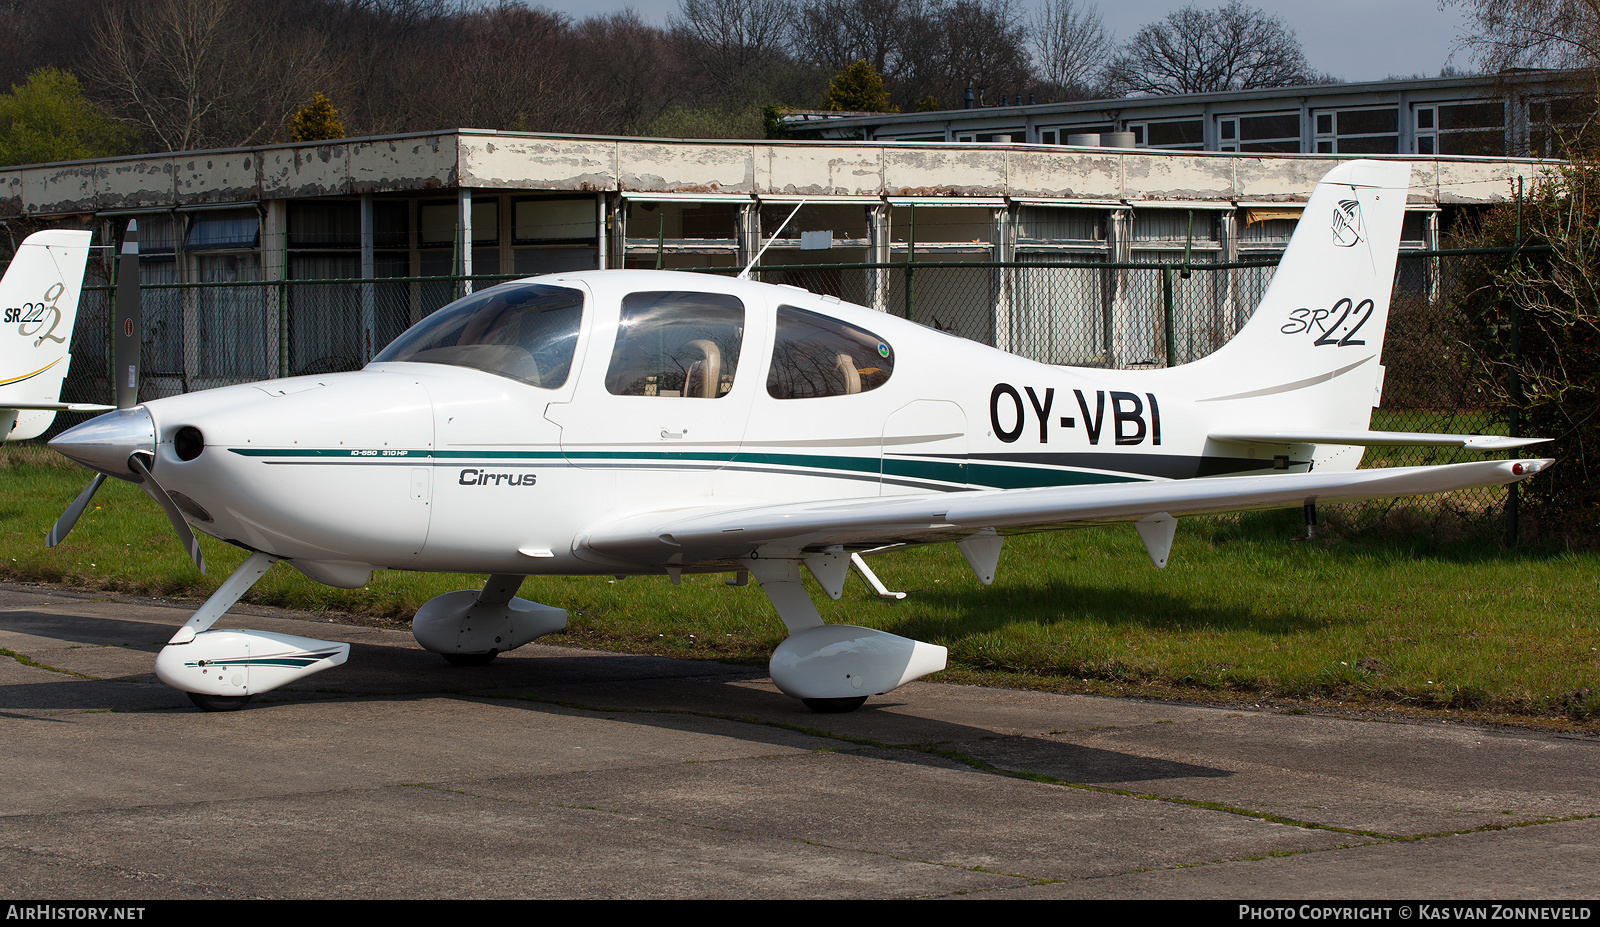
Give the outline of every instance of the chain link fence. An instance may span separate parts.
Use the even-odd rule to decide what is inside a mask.
[[[1272,277],[1275,261],[1111,263],[1043,254],[1015,262],[932,262],[758,267],[751,276],[763,282],[792,285],[884,311],[1048,364],[1127,369],[1151,368],[1193,362],[1219,348],[1249,319]],[[274,377],[356,370],[410,325],[470,288],[481,289],[510,277],[406,277],[266,282],[230,278],[225,266],[204,283],[148,283],[143,286],[145,346],[141,400]],[[1476,385],[1461,353],[1466,321],[1451,308],[1450,292],[1463,251],[1404,252],[1397,272],[1383,361],[1387,370],[1381,405],[1372,416],[1374,430],[1506,434],[1505,418]],[[1361,526],[1419,519],[1485,531],[1504,529],[1507,489],[1467,490],[1430,499],[1323,507],[1328,520]],[[62,399],[85,402],[106,402],[112,292],[106,267],[92,262],[76,327],[76,351]],[[1450,463],[1492,456],[1453,448],[1368,448],[1363,467]],[[76,420],[63,415],[57,429]]]

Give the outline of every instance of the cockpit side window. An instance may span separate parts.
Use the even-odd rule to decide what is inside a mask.
[[[732,386],[740,352],[745,319],[744,303],[732,295],[686,291],[654,291],[630,293],[622,300],[620,324],[606,379],[606,388],[612,395],[677,397],[715,399],[727,394]]]
[[[892,353],[886,342],[874,334],[825,315],[788,306],[780,306],[777,312],[776,341],[767,383],[768,394],[777,399],[801,399],[854,394],[869,391],[885,384],[894,370]]]
[[[395,340],[374,359],[374,363],[390,361],[422,362],[468,367],[511,378],[548,390],[564,386],[571,370],[583,317],[584,297],[577,289],[530,283],[507,283],[473,294],[439,309]]]

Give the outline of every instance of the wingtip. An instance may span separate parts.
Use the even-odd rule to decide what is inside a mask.
[[[1555,458],[1537,458],[1532,459],[1505,461],[1506,469],[1515,477],[1519,479],[1526,478],[1547,469],[1556,463]]]

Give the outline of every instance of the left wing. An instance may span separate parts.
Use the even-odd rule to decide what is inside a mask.
[[[1046,529],[1137,521],[1152,515],[1185,515],[1301,505],[1306,502],[1389,498],[1516,482],[1551,465],[1551,458],[1356,471],[1133,482],[1118,484],[919,494],[738,507],[698,507],[638,514],[594,525],[574,546],[581,552],[618,563],[677,568],[734,564],[746,558],[791,558],[831,548],[858,550],[889,544],[963,540],[981,532],[1021,533]]]

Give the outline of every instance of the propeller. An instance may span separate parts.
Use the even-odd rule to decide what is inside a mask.
[[[136,220],[130,220],[122,246],[115,287],[113,377],[117,410],[65,431],[48,443],[54,450],[98,472],[89,484],[68,507],[47,534],[46,547],[54,547],[66,538],[107,476],[136,482],[161,506],[194,563],[204,574],[205,564],[195,536],[172,499],[149,471],[154,461],[155,429],[149,413],[138,406],[138,390],[142,313],[139,286],[139,250]]]

